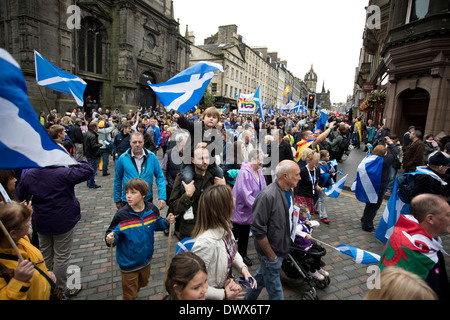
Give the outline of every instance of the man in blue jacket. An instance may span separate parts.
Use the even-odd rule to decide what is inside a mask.
[[[130,144],[131,148],[121,155],[117,161],[114,180],[114,201],[118,210],[125,205],[126,201],[125,184],[131,179],[136,178],[140,178],[146,181],[149,185],[150,189],[145,200],[151,202],[153,201],[153,192],[152,188],[153,184],[153,177],[155,177],[158,193],[158,207],[160,210],[164,208],[166,203],[166,184],[162,169],[156,156],[154,153],[144,148],[144,139],[142,133],[137,131],[130,134]]]

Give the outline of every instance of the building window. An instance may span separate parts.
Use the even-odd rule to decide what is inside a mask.
[[[97,21],[93,19],[87,19],[82,22],[81,28],[78,33],[78,63],[80,71],[86,71],[99,74],[103,74],[103,67],[104,61],[103,57],[104,53],[103,44],[104,39],[102,25]]]
[[[156,40],[155,42],[155,37],[151,34],[147,34],[146,39],[145,37],[145,42],[149,49],[153,49],[155,48]]]
[[[416,21],[424,18],[428,12],[429,8],[429,5],[430,1],[428,0],[409,0],[407,12],[407,16],[406,23],[408,23]]]
[[[214,94],[218,93],[217,92],[217,83],[211,83],[211,92]]]

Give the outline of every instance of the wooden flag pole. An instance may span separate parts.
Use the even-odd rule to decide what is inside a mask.
[[[111,263],[111,282],[112,300],[114,300],[114,278],[113,267],[114,263],[113,256],[113,246],[111,243],[110,247]]]
[[[9,233],[2,222],[1,220],[0,223],[0,227],[4,233],[6,237],[10,243],[11,245],[14,249],[21,263],[24,259],[21,254],[13,239],[11,237]]]
[[[167,272],[168,268],[170,251],[172,234],[172,229],[173,223],[171,223],[169,227],[168,243],[168,247],[166,257],[165,275],[164,279],[163,292],[163,299],[166,295],[166,288],[165,284],[167,277]]]

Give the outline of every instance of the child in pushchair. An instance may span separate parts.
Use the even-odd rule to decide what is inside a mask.
[[[321,267],[325,265],[320,258],[326,254],[326,250],[321,246],[312,240],[312,235],[313,227],[316,227],[320,224],[316,221],[310,221],[308,218],[308,207],[303,205],[299,207],[299,216],[293,250],[293,256],[305,261],[310,276],[315,279],[321,281],[329,277],[329,273]],[[301,250],[296,250],[297,248]]]

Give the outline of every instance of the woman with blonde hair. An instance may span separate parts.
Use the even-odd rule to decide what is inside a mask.
[[[382,270],[380,274],[380,283],[379,287],[370,289],[363,299],[364,300],[437,300],[437,296],[433,290],[429,287],[425,281],[415,274],[402,268],[391,266]]]
[[[231,189],[225,185],[212,185],[206,189],[200,197],[197,212],[196,223],[192,233],[191,237],[195,239],[195,243],[191,251],[197,255],[204,261],[208,271],[208,290],[205,295],[206,299],[216,300],[235,299],[243,299],[245,293],[242,289],[232,278],[232,266],[248,281],[251,276],[237,248],[237,244],[233,235],[231,218],[234,212],[233,198]]]

